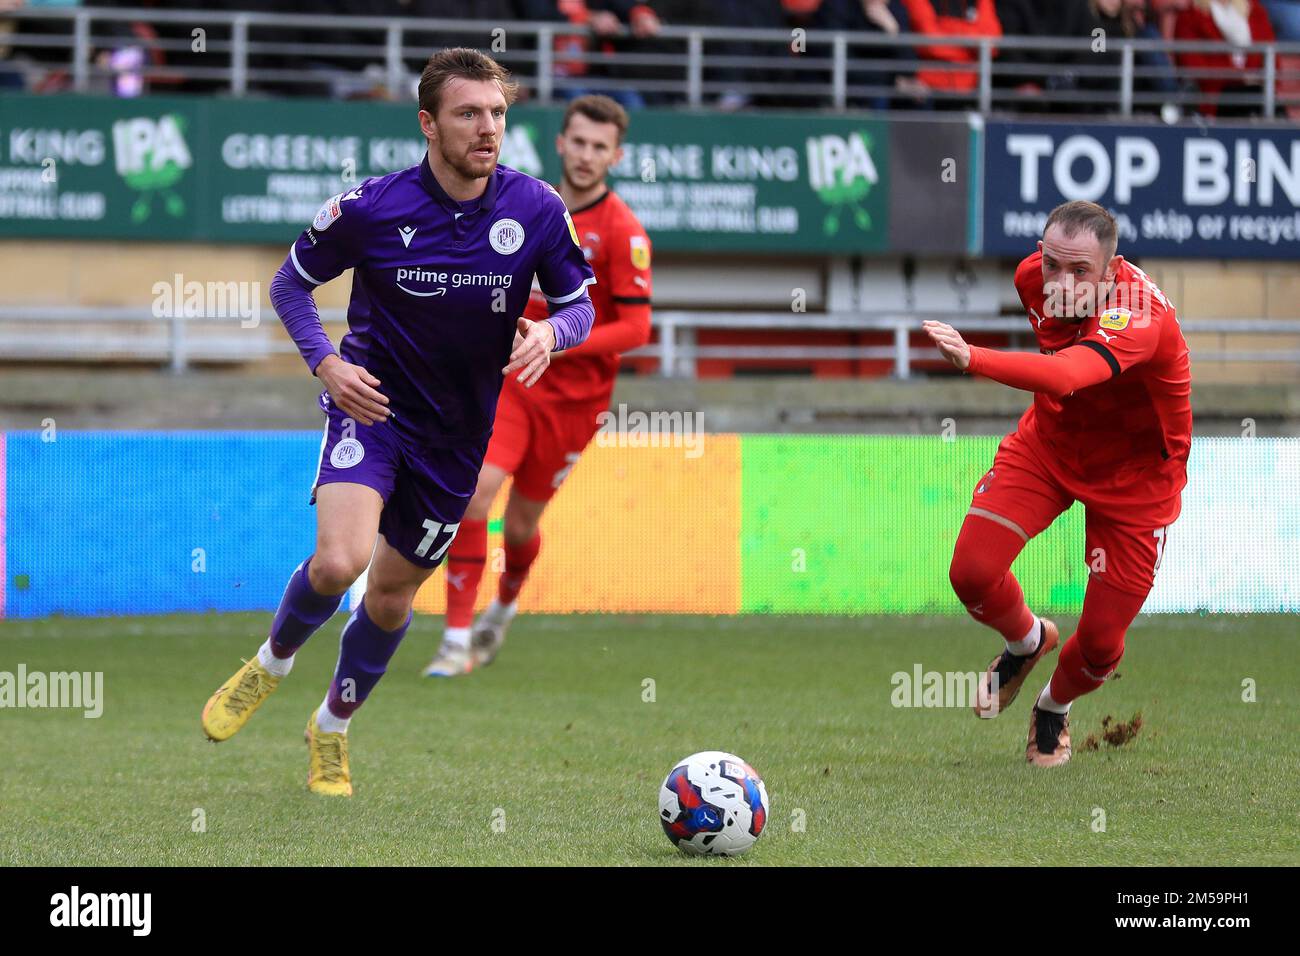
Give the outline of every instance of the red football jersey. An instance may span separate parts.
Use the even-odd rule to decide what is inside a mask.
[[[1014,283],[1045,354],[1074,345],[1089,347],[1102,356],[1113,371],[1110,379],[1059,398],[1035,392],[1034,403],[1021,418],[1017,433],[1044,452],[1042,459],[1068,490],[1089,504],[1145,510],[1144,517],[1164,525],[1177,517],[1191,441],[1190,370],[1189,352],[1172,305],[1145,272],[1128,262],[1120,263],[1109,299],[1080,322],[1047,317],[1040,253],[1036,252],[1019,263]]]
[[[609,402],[621,359],[619,353],[644,344],[649,335],[651,290],[651,243],[632,210],[610,189],[601,198],[570,213],[579,243],[596,276],[596,283],[588,288],[596,316],[589,340],[554,357],[550,366],[530,390],[534,399],[586,403]],[[534,321],[547,318],[549,311],[546,301],[535,288],[524,315]],[[610,325],[621,318],[624,326],[616,335]]]

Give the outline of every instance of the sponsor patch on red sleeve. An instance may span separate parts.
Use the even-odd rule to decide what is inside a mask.
[[[1128,328],[1131,318],[1130,310],[1122,308],[1113,308],[1102,313],[1099,319],[1099,327],[1112,331],[1121,331]]]

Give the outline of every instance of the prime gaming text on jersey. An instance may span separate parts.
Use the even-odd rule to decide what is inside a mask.
[[[510,289],[513,278],[512,274],[495,273],[452,273],[416,268],[398,268],[396,282],[409,281],[426,283],[449,284],[454,288],[465,286],[483,286]]]

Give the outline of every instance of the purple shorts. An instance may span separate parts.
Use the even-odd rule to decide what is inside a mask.
[[[421,567],[437,568],[449,548],[476,487],[487,442],[472,447],[452,448],[417,446],[400,437],[390,421],[367,426],[356,422],[335,406],[325,391],[317,400],[327,418],[316,479],[312,486],[311,502],[314,506],[318,487],[335,482],[357,483],[375,489],[384,501],[379,528],[386,541],[407,560]]]

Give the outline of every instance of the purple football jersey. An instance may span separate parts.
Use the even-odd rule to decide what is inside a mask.
[[[351,267],[354,271],[348,314],[349,330],[339,349],[344,360],[363,367],[379,379],[399,435],[418,444],[447,447],[478,444],[490,434],[502,380],[501,370],[508,362],[518,317],[524,314],[534,274],[547,298],[556,306],[586,298],[586,286],[594,282],[561,197],[548,184],[499,164],[480,198],[462,203],[451,198],[436,181],[426,158],[417,165],[364,183],[329,200],[290,249],[290,260],[299,277],[314,286],[327,282]],[[301,348],[312,371],[333,347],[319,341]],[[574,345],[557,326],[557,349]]]

